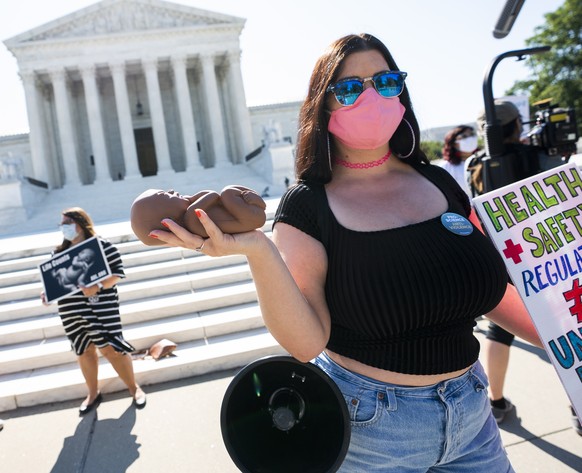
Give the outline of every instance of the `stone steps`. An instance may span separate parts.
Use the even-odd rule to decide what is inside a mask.
[[[243,331],[264,327],[257,303],[249,303],[235,306],[209,310],[194,314],[185,314],[162,319],[135,323],[124,327],[124,335],[138,351],[147,349],[160,339],[167,338],[177,343],[181,343],[224,335],[239,329]],[[75,362],[76,358],[70,347],[69,341],[64,334],[40,340],[36,339],[24,342],[4,346],[0,354],[0,373],[7,374],[59,365],[65,363]]]
[[[258,306],[256,292],[246,260],[242,255],[215,258],[179,248],[147,247],[135,238],[127,221],[97,226],[98,233],[113,242],[121,251],[127,277],[119,283],[120,309],[125,337],[138,351],[146,349],[165,337],[179,344],[173,356],[155,362],[150,359],[135,359],[134,365],[138,382],[144,386],[174,379],[242,366],[262,356],[284,352],[265,328]],[[26,406],[85,397],[85,384],[61,324],[55,305],[43,306],[38,295],[43,290],[37,266],[48,259],[51,251],[61,240],[59,232],[50,231],[1,240],[3,252],[0,256],[0,412]],[[100,390],[104,393],[125,390],[124,386],[108,363],[100,359]],[[268,207],[268,219],[263,231],[270,232],[276,201]]]
[[[183,293],[216,285],[223,285],[250,278],[250,273],[246,264],[239,258],[229,258],[221,263],[225,266],[213,267],[211,265],[220,265],[221,261],[206,257],[204,261],[191,261],[195,259],[162,262],[138,268],[134,271],[128,270],[126,280],[135,281],[124,284],[125,281],[119,284],[119,293],[121,302],[127,302],[159,296]],[[2,320],[14,320],[27,317],[57,313],[56,305],[39,305],[40,300],[39,296],[43,288],[39,280],[30,283],[2,288],[0,295],[7,300],[0,304],[0,312]],[[207,268],[199,268],[205,263],[211,266]],[[163,285],[159,282],[163,276]]]
[[[129,303],[121,303],[120,313],[124,326],[128,326],[133,323],[155,320],[172,317],[178,315],[195,314],[207,310],[252,302],[256,302],[256,291],[252,282],[246,282],[241,284],[227,285],[193,293],[175,295],[142,299]],[[40,338],[44,340],[64,334],[59,316],[55,313],[51,313],[31,317],[9,320],[0,324],[0,347],[4,348],[8,344],[28,342]],[[34,303],[30,302],[31,311],[41,302],[39,300]]]
[[[180,344],[173,356],[157,361],[145,359],[134,361],[134,368],[137,380],[143,386],[244,366],[252,361],[264,356],[285,353],[264,328],[220,336],[213,339],[193,341]],[[21,371],[17,374],[0,376],[0,412],[22,407],[82,398],[86,395],[86,387],[81,373],[76,363],[68,363],[30,371]],[[100,390],[104,393],[123,391],[127,389],[109,364],[100,360],[99,379]]]

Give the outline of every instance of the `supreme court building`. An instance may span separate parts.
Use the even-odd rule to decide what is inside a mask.
[[[259,148],[266,121],[273,122],[280,108],[285,111],[283,121],[277,124],[283,135],[296,137],[295,113],[300,104],[274,106],[266,116],[264,107],[259,111],[264,123],[253,122],[246,103],[240,64],[241,51],[239,38],[245,23],[244,19],[158,0],[104,0],[9,39],[3,42],[16,58],[25,93],[30,132],[28,138],[30,154],[23,157],[22,174],[51,188],[99,183],[163,174],[237,165]]]

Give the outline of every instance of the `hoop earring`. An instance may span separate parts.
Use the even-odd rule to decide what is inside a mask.
[[[326,135],[327,141],[327,149],[329,168],[331,174],[332,171],[332,164],[330,147],[329,131]]]
[[[404,122],[405,121],[409,128],[412,136],[412,147],[409,153],[405,155],[398,155],[400,159],[401,158],[404,159],[410,157],[414,151],[415,150],[416,142],[414,131],[411,125],[407,119],[403,118]]]

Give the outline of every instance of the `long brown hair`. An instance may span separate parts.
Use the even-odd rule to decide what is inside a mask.
[[[299,115],[299,127],[296,154],[295,169],[298,180],[311,180],[326,183],[331,180],[331,171],[328,158],[328,127],[329,115],[326,111],[326,91],[330,85],[336,81],[343,62],[350,54],[363,51],[376,50],[381,53],[387,63],[390,70],[399,70],[389,51],[381,41],[369,34],[352,35],[343,37],[333,42],[317,61],[311,76],[307,96],[301,107]],[[420,148],[420,134],[418,124],[414,112],[406,84],[399,98],[402,104],[406,109],[404,117],[411,125],[415,136],[414,150],[407,160],[429,163],[427,158]],[[391,148],[396,155],[407,155],[411,150],[413,141],[410,129],[403,119],[389,143]]]
[[[91,218],[85,210],[79,207],[72,207],[62,211],[62,215],[71,219],[80,227],[83,233],[84,240],[92,237],[96,235],[93,222]],[[72,242],[63,238],[63,242],[55,249],[54,254],[59,253],[71,247]]]

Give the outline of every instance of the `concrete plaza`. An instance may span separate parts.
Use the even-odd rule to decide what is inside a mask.
[[[147,473],[157,471],[176,471],[210,473],[229,473],[238,471],[228,455],[221,436],[219,418],[223,394],[236,372],[232,370],[148,386],[148,404],[144,410],[135,410],[125,393],[108,394],[96,412],[82,418],[78,418],[78,400],[20,409],[3,413],[5,426],[0,435],[0,471],[14,473],[119,473]],[[512,349],[506,392],[516,406],[516,411],[511,413],[501,427],[503,442],[517,473],[566,473],[582,471],[582,439],[571,427],[568,399],[553,368],[543,351],[517,339]],[[483,328],[486,322],[482,321],[478,325]]]

